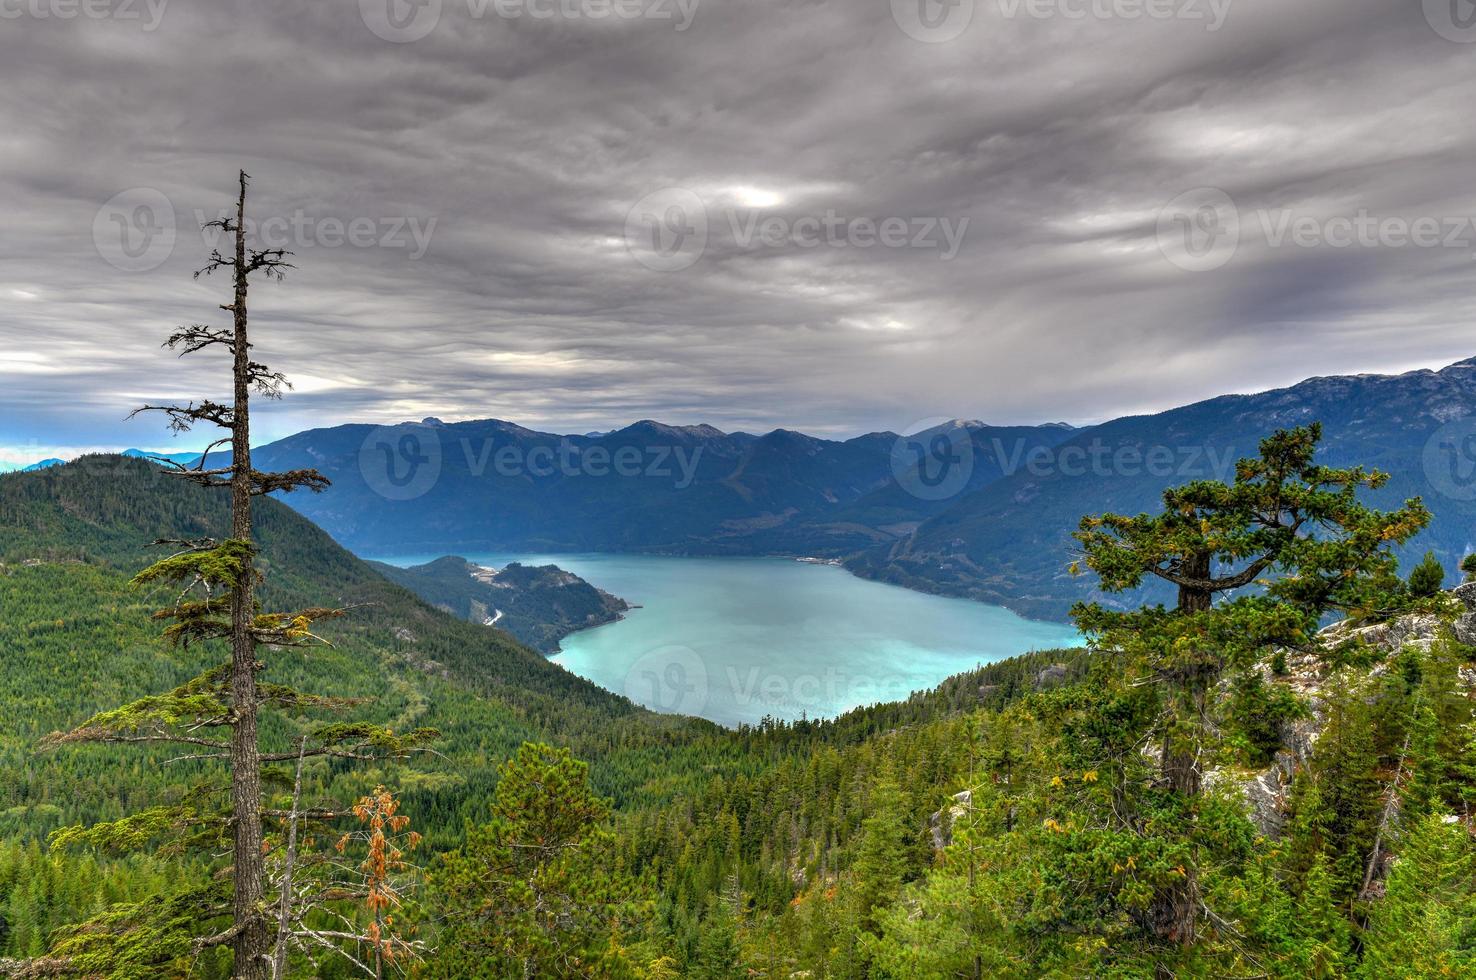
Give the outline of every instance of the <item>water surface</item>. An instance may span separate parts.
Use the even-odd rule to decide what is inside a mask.
[[[864,704],[903,699],[956,673],[1027,651],[1078,645],[1081,638],[1071,626],[1027,620],[1006,609],[965,600],[928,595],[858,578],[838,567],[767,558],[707,558],[601,554],[478,554],[463,557],[496,568],[515,560],[527,564],[556,564],[637,606],[621,621],[570,635],[552,659],[578,675],[658,711],[698,715],[729,726],[764,718],[829,717]],[[438,555],[382,558],[397,565],[418,564]]]

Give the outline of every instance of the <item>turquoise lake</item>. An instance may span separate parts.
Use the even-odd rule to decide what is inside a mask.
[[[508,563],[556,564],[637,606],[622,621],[569,635],[553,660],[582,677],[658,711],[697,715],[731,727],[768,716],[785,719],[830,717],[862,705],[902,699],[962,671],[1028,651],[1080,645],[1080,637],[1072,626],[1027,620],[1006,609],[965,600],[932,596],[857,578],[839,567],[772,558],[702,558],[600,554],[480,554],[463,555],[472,562],[498,568]],[[382,558],[397,565],[420,564],[439,555]]]

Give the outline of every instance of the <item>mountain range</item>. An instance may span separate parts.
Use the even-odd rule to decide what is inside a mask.
[[[1388,505],[1421,495],[1436,517],[1409,554],[1431,549],[1452,570],[1476,540],[1476,358],[1437,371],[1315,378],[1291,387],[1256,394],[1223,396],[1156,414],[1121,418],[1083,429],[1066,425],[1002,426],[956,419],[907,436],[877,431],[839,442],[781,428],[763,435],[644,421],[607,433],[558,436],[498,420],[446,423],[433,419],[387,427],[353,424],[309,430],[259,448],[255,458],[266,469],[318,468],[334,481],[324,495],[293,495],[286,500],[356,553],[381,556],[478,551],[600,551],[719,555],[793,555],[840,559],[856,573],[917,589],[997,603],[1037,617],[1062,619],[1073,601],[1093,593],[1095,580],[1071,577],[1072,531],[1089,512],[1153,510],[1164,488],[1197,478],[1233,479],[1235,459],[1255,454],[1259,440],[1279,428],[1319,421],[1325,426],[1325,461],[1335,465],[1362,463],[1388,471],[1394,478],[1374,499]]]
[[[1367,496],[1371,504],[1392,509],[1410,497],[1421,496],[1434,516],[1430,526],[1401,553],[1406,567],[1429,549],[1453,573],[1463,556],[1476,549],[1476,361],[1475,357],[1438,371],[1314,378],[1291,387],[1256,394],[1224,396],[1154,415],[1121,418],[1078,433],[1055,447],[1051,459],[1022,469],[964,496],[893,544],[852,557],[848,564],[855,572],[915,588],[1001,603],[1028,614],[1059,618],[1074,600],[1093,597],[1098,586],[1094,575],[1071,576],[1072,533],[1082,516],[1107,511],[1130,514],[1158,509],[1163,489],[1197,479],[1233,479],[1236,459],[1256,455],[1259,440],[1275,430],[1321,421],[1325,433],[1319,460],[1330,466],[1364,465],[1390,474],[1387,486]],[[1122,598],[1123,605],[1167,595],[1151,588]]]
[[[191,452],[179,453],[162,453],[150,452],[134,448],[121,451],[118,455],[130,458],[143,459],[166,459],[182,463],[189,463],[198,459],[200,454]],[[66,460],[55,457],[49,457],[24,466],[12,466],[13,470],[23,472],[33,472],[64,464]],[[0,465],[0,472],[7,471],[4,465]]]

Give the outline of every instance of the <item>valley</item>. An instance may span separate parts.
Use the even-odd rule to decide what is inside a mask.
[[[1472,342],[1476,0],[712,2],[0,0],[0,199],[7,205],[0,282],[0,980],[1476,980],[1476,346]]]
[[[841,568],[789,559],[688,557],[598,554],[472,554],[473,564],[498,568],[555,564],[635,604],[619,621],[569,634],[553,660],[575,674],[656,711],[700,716],[730,727],[759,724],[766,717],[787,721],[828,718],[877,702],[904,701],[915,692],[929,690],[951,676],[1027,652],[1072,647],[1081,641],[1073,627],[1026,620],[1005,609],[960,599],[932,596],[854,577]],[[422,557],[403,557],[393,563],[418,566]]]
[[[598,435],[556,435],[496,420],[339,426],[305,431],[255,450],[274,468],[318,466],[335,482],[332,494],[283,498],[359,553],[439,555],[471,551],[557,554],[587,552],[721,557],[812,556],[838,561],[858,575],[916,590],[1004,606],[1031,618],[1065,622],[1073,603],[1093,595],[1093,581],[1070,574],[1075,526],[1094,507],[1133,511],[1154,507],[1165,488],[1192,480],[1233,478],[1234,464],[1275,428],[1319,419],[1326,429],[1325,453],[1331,465],[1360,460],[1389,469],[1394,479],[1371,498],[1387,506],[1417,495],[1428,501],[1433,519],[1421,542],[1399,552],[1410,563],[1429,549],[1450,569],[1476,544],[1471,416],[1476,415],[1476,358],[1435,371],[1319,378],[1258,394],[1222,396],[1152,415],[1122,418],[1087,427],[1063,425],[1001,426],[957,420],[905,435],[880,431],[845,440],[822,439],[782,428],[763,435],[644,421]],[[1151,585],[1114,601],[1161,600],[1168,593]]]

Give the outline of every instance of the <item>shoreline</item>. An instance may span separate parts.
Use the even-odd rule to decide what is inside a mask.
[[[740,560],[749,561],[785,561],[815,566],[840,568],[857,579],[895,587],[912,593],[967,601],[987,606],[1007,609],[1026,621],[1051,625],[1074,626],[1069,616],[1055,617],[1041,614],[1031,603],[1018,597],[991,595],[986,597],[959,591],[919,587],[882,576],[866,574],[852,566],[847,558],[829,558],[788,554],[726,554],[667,551],[511,551],[493,548],[463,548],[465,552],[474,553],[478,550],[515,555],[519,558],[535,557],[556,560],[561,557],[633,557]],[[428,552],[413,552],[390,555],[364,555],[354,552],[359,559],[406,567],[458,553],[454,550],[439,554]],[[631,608],[639,608],[638,604],[628,603]],[[598,589],[599,583],[590,582]]]

